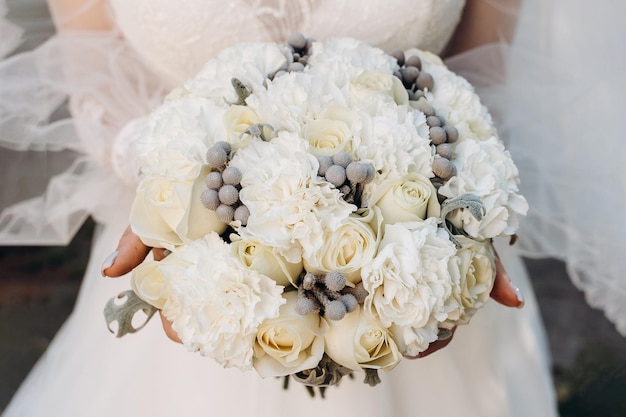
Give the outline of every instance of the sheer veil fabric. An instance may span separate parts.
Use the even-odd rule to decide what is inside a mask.
[[[5,18],[8,12],[8,8],[4,2],[0,2],[0,17],[2,18],[0,21],[0,39],[2,39],[2,43],[0,45],[0,57],[4,57],[19,45],[24,31],[17,25],[9,21]]]
[[[87,216],[93,216],[98,223],[90,261],[74,311],[4,412],[3,416],[95,416],[246,415],[278,417],[284,415],[401,416],[556,417],[554,394],[549,376],[549,360],[537,307],[521,261],[509,246],[498,248],[513,279],[526,295],[528,305],[522,310],[510,310],[492,302],[466,327],[459,329],[451,346],[425,359],[404,362],[392,372],[382,375],[383,384],[373,389],[359,381],[345,380],[338,389],[328,391],[326,400],[309,399],[304,389],[292,382],[289,391],[282,391],[282,380],[262,380],[256,375],[218,367],[212,361],[186,352],[166,339],[156,319],[138,334],[117,340],[106,330],[101,308],[116,293],[130,288],[128,279],[101,279],[98,267],[114,248],[127,220],[136,178],[130,148],[144,117],[171,88],[189,76],[220,48],[244,40],[281,40],[295,28],[319,39],[331,34],[360,37],[389,50],[417,46],[438,51],[444,46],[460,16],[463,0],[400,0],[342,1],[304,0],[293,2],[268,0],[228,2],[189,0],[182,9],[178,3],[165,0],[110,1],[110,10],[116,24],[114,31],[58,35],[32,51],[12,56],[0,63],[0,142],[11,155],[2,165],[4,178],[12,178],[3,197],[0,218],[0,241],[4,244],[66,244]],[[485,81],[484,74],[475,75],[492,101],[512,87]],[[455,58],[454,64],[471,74],[480,50]],[[513,122],[505,122],[512,146],[517,143]],[[3,19],[0,30],[18,33],[8,20]],[[3,37],[0,43],[8,50],[17,44]],[[218,17],[210,8],[214,2],[224,8]],[[6,11],[4,0],[0,0],[0,15]],[[66,103],[71,117],[59,109]],[[535,240],[527,238],[528,249]],[[9,7],[25,7],[16,2]]]
[[[626,280],[623,276],[626,260],[622,253],[626,243],[626,224],[619,218],[626,210],[626,177],[623,173],[623,162],[626,157],[626,145],[620,138],[622,132],[621,121],[626,110],[626,31],[615,19],[626,14],[626,3],[617,1],[599,2],[552,0],[525,0],[519,18],[516,36],[512,46],[489,47],[453,58],[450,64],[478,86],[482,99],[498,118],[500,135],[505,139],[520,171],[522,192],[528,200],[531,208],[520,229],[520,249],[528,257],[553,257],[563,260],[575,285],[585,292],[589,304],[604,311],[620,333],[626,336]],[[498,66],[503,55],[507,66],[507,77],[496,83],[485,62]]]
[[[557,1],[547,4],[536,0],[528,4],[522,23],[528,29],[518,34],[520,48],[510,57],[515,80],[533,87],[521,93],[522,87],[512,85],[506,95],[511,97],[510,107],[520,116],[510,122],[512,150],[519,158],[526,176],[524,192],[536,206],[524,230],[525,249],[533,256],[552,255],[565,260],[575,284],[584,290],[591,305],[604,310],[622,335],[626,335],[626,280],[623,275],[626,265],[623,249],[626,245],[626,224],[618,217],[626,211],[626,177],[623,173],[623,162],[626,158],[626,144],[619,138],[623,133],[622,118],[626,111],[626,31],[615,19],[626,14],[626,3],[608,0],[597,5],[582,1],[571,2]],[[530,57],[537,60],[536,68],[541,70],[543,61],[550,62],[548,73],[552,82],[543,82],[535,70],[525,74],[522,65],[529,59],[530,51],[538,51]],[[540,92],[552,100],[533,103]],[[599,111],[603,121],[598,123],[593,115]],[[536,158],[538,152],[546,156]],[[522,142],[530,137],[530,143]]]

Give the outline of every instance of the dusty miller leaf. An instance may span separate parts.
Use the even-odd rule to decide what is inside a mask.
[[[447,200],[441,205],[441,218],[443,221],[443,226],[448,233],[451,240],[458,249],[462,246],[455,237],[453,231],[448,226],[445,220],[449,214],[458,209],[464,209],[469,211],[471,215],[479,221],[482,220],[484,212],[484,206],[479,196],[467,193]]]
[[[139,298],[132,290],[128,290],[121,293],[116,297],[110,299],[105,306],[104,313],[108,328],[111,333],[116,333],[116,337],[121,337],[129,333],[134,333],[143,328],[157,311],[158,309]],[[132,319],[138,311],[142,311],[146,316],[145,322],[140,326],[135,328],[132,323]],[[111,323],[118,322],[118,328],[117,333],[111,329]],[[116,304],[115,299],[124,299],[123,304]]]

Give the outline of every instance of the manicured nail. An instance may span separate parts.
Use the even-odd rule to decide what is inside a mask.
[[[515,286],[512,287],[514,287],[517,299],[520,304],[516,307],[518,308],[522,308],[524,306],[525,302],[525,300],[519,288]]]
[[[101,267],[101,273],[103,277],[106,277],[105,270],[112,266],[116,259],[119,254],[119,250],[116,250],[110,254],[104,261]]]

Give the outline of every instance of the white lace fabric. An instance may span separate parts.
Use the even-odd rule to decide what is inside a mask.
[[[448,41],[459,19],[464,0],[368,0],[364,1],[308,0],[234,0],[226,2],[219,0],[187,0],[182,7],[179,3],[166,0],[111,0],[113,12],[123,34],[150,66],[175,86],[180,84],[188,77],[196,73],[207,59],[216,55],[222,48],[241,42],[267,41],[284,42],[291,33],[298,31],[314,39],[345,36],[358,38],[389,51],[400,48],[420,47],[436,52],[440,51]]]

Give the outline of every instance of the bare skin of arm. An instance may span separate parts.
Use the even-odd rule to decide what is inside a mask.
[[[107,0],[47,0],[48,6],[57,30],[61,32],[66,31],[84,31],[88,30],[99,31],[105,31],[112,28],[112,23],[107,8]]]
[[[445,52],[448,56],[458,54],[477,47],[491,43],[503,41],[511,41],[515,30],[518,12],[521,6],[522,0],[467,0],[461,20]]]

